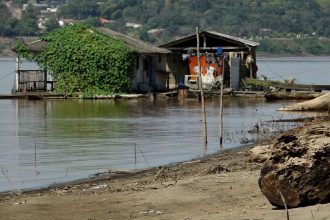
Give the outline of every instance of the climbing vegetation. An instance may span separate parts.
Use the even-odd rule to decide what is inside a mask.
[[[18,54],[27,59],[38,63],[41,67],[50,71],[56,81],[56,92],[68,95],[80,95],[89,96],[111,94],[128,92],[131,86],[131,82],[133,69],[133,52],[129,49],[125,43],[119,40],[112,38],[101,33],[89,26],[78,24],[67,26],[64,28],[57,29],[41,37],[41,40],[46,43],[41,52],[30,52],[26,45],[20,44],[17,47]]]

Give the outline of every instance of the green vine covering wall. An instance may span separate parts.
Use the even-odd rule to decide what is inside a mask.
[[[56,92],[68,95],[73,95],[82,94],[88,97],[96,95],[102,95],[119,93],[123,93],[129,91],[131,84],[134,60],[132,51],[127,47],[125,43],[119,40],[109,37],[86,25],[79,24],[77,25],[71,25],[64,28],[57,29],[40,38],[48,43],[44,48],[41,53],[30,53],[23,44],[17,46],[17,50],[18,54],[27,59],[37,62],[43,68],[51,71],[56,81]]]

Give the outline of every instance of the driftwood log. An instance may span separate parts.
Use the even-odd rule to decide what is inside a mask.
[[[325,110],[329,110],[330,108],[330,93],[328,93],[314,99],[307,101],[287,106],[279,109],[281,111],[312,111]]]
[[[285,134],[279,137],[272,146],[270,156],[263,165],[261,169],[261,175],[259,179],[259,185],[263,194],[264,194],[272,205],[283,208],[286,204],[289,208],[330,202],[330,134],[329,121],[322,124],[316,125],[306,129],[298,135],[290,134]],[[285,205],[281,196],[283,194]]]

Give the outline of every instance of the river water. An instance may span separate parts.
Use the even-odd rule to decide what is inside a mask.
[[[190,159],[204,155],[200,103],[195,100],[179,101],[175,99],[163,100],[141,99],[137,100],[116,101],[110,100],[43,100],[39,101],[17,100],[0,100],[0,191],[24,189],[46,186],[53,183],[63,182],[86,177],[97,172],[102,172],[111,169],[134,169],[152,167]],[[252,138],[247,132],[258,122],[281,118],[293,118],[306,116],[301,113],[287,113],[277,112],[276,109],[293,102],[267,102],[263,99],[239,98],[226,98],[224,102],[224,126],[225,130],[224,145],[225,149],[242,146],[241,141],[247,138]],[[259,60],[259,72],[267,73],[273,79],[279,79],[292,76],[302,83],[330,84],[330,58],[309,59],[305,58],[290,60],[282,59],[271,59]],[[219,103],[218,99],[206,100],[208,135],[208,146],[207,153],[213,153],[219,151]],[[0,94],[9,93],[14,79],[14,63],[12,59],[1,59],[0,64]],[[285,128],[286,124],[268,128],[271,129]],[[34,64],[26,63],[27,68],[33,68]],[[285,70],[288,75],[281,75]]]

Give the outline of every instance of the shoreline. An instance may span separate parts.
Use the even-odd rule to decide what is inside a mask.
[[[107,180],[111,178],[112,179],[130,178],[143,173],[148,173],[160,168],[172,168],[184,164],[188,164],[197,163],[202,161],[212,160],[216,157],[233,154],[239,151],[247,151],[260,144],[255,143],[251,143],[231,148],[221,150],[208,154],[205,156],[201,156],[187,160],[174,162],[163,165],[142,169],[122,170],[114,170],[108,169],[108,172],[95,173],[90,175],[88,177],[84,177],[66,182],[62,182],[50,184],[46,186],[41,187],[37,187],[22,189],[15,189],[8,191],[0,191],[0,202],[2,196],[13,196],[23,194],[30,194],[48,191],[56,188],[60,188],[77,185],[87,184],[91,184],[97,182],[102,182]]]
[[[172,163],[139,171],[118,171],[115,176],[113,173],[101,175],[94,179],[84,181],[67,183],[47,188],[22,192],[17,195],[0,193],[0,219],[78,219],[188,219],[286,219],[286,210],[274,208],[261,192],[257,182],[260,176],[260,168],[262,164],[251,161],[250,156],[250,149],[258,144],[251,144],[236,148],[224,150],[213,154],[181,162]],[[312,219],[330,219],[330,203],[326,204],[320,204],[299,208],[289,209],[290,218],[303,220]]]

